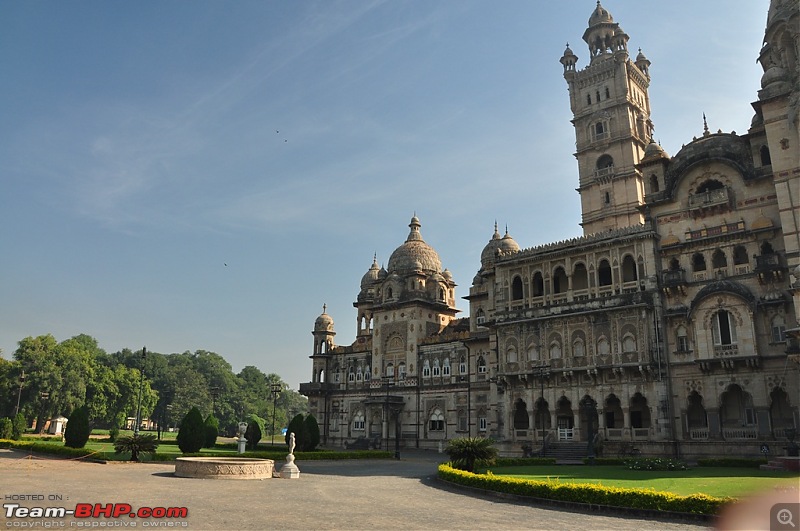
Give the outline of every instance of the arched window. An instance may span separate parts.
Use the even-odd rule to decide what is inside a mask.
[[[655,193],[659,191],[659,183],[658,178],[656,174],[651,174],[650,177],[650,182],[651,192]]]
[[[585,264],[581,263],[577,263],[574,268],[573,275],[573,290],[583,290],[588,289],[588,273]]]
[[[433,377],[437,377],[441,375],[440,364],[439,360],[440,359],[436,358],[433,363]]]
[[[734,247],[733,257],[734,265],[743,265],[749,263],[749,259],[745,247],[741,245]]]
[[[544,283],[542,273],[537,271],[533,277],[533,283],[532,287],[533,291],[533,297],[540,297],[544,295]]]
[[[390,286],[387,290],[387,297],[388,299],[392,299],[393,297],[393,291],[391,287]]]
[[[772,246],[768,241],[763,241],[760,247],[760,250],[762,255],[769,255],[774,254],[774,250]]]
[[[487,368],[485,360],[483,356],[479,356],[477,360],[477,372],[480,374],[484,374],[487,372]]]
[[[689,429],[701,429],[707,427],[707,416],[706,411],[703,405],[703,397],[696,391],[692,391],[688,397],[687,418]]]
[[[560,343],[557,341],[553,341],[550,346],[550,359],[560,359],[561,357],[562,351]]]
[[[523,289],[522,280],[519,276],[515,276],[512,281],[511,292],[511,296],[512,300],[521,300],[523,297]]]
[[[370,366],[368,365],[365,366],[364,377],[365,381],[369,381],[371,377],[371,373]]]
[[[623,260],[622,265],[622,270],[623,282],[633,282],[637,280],[637,272],[636,263],[634,259],[631,255],[626,255]]]
[[[771,165],[771,158],[769,149],[767,145],[763,145],[760,149],[760,157],[762,166],[767,166]]]
[[[669,265],[669,270],[672,271],[678,271],[680,268],[680,264],[678,259],[676,258],[672,258]]]
[[[514,412],[514,428],[520,430],[525,430],[529,428],[529,417],[526,404],[522,399],[518,399],[515,403]]]
[[[627,353],[636,352],[637,348],[636,338],[632,334],[628,333],[623,338],[623,352]]]
[[[612,286],[612,273],[610,265],[607,260],[604,259],[600,261],[597,274],[598,274],[598,285],[602,287],[603,286]]]
[[[423,377],[426,378],[430,377],[431,373],[430,364],[429,365],[429,360],[424,360],[423,367]]]
[[[538,361],[540,358],[539,354],[539,350],[536,345],[530,345],[528,348],[528,359],[531,361]]]
[[[681,325],[676,329],[676,337],[677,351],[680,352],[685,353],[689,352],[689,340],[687,330],[685,326]]]
[[[442,372],[443,376],[447,377],[451,375],[451,371],[450,360],[448,357],[444,358],[442,368]]]
[[[459,374],[464,375],[468,374],[467,373],[467,368],[466,357],[462,355],[460,358],[459,363]]]
[[[727,259],[725,254],[722,250],[718,249],[713,252],[712,258],[712,266],[714,269],[727,268]]]
[[[406,365],[403,361],[398,364],[398,375],[401,380],[405,379],[406,375]]]
[[[353,417],[353,431],[365,431],[365,418],[364,414],[359,410]]]
[[[429,421],[429,431],[444,431],[445,425],[445,418],[442,412],[439,408],[435,408],[431,414]]]
[[[608,99],[610,98],[610,92],[608,87],[605,87],[605,98]]]
[[[694,272],[700,272],[706,270],[706,264],[705,257],[699,253],[695,253],[692,258],[692,266]]]
[[[587,94],[587,104],[590,105],[591,105],[592,101],[591,100],[591,96],[588,92]]]
[[[516,348],[514,346],[510,346],[507,350],[506,356],[507,360],[509,363],[518,361],[517,352]]]
[[[361,382],[363,379],[363,370],[361,366],[358,366],[356,373],[356,380],[357,382]]]
[[[614,167],[614,162],[612,156],[605,154],[598,158],[596,165],[597,170],[609,170]]]
[[[348,382],[352,383],[353,382],[355,381],[356,375],[354,370],[353,367],[350,367],[348,373]]]
[[[389,377],[393,377],[394,375],[394,366],[392,363],[388,363],[386,367],[386,376]]]
[[[712,325],[712,333],[714,345],[718,346],[727,345],[732,345],[737,343],[736,338],[735,321],[732,315],[727,310],[721,310],[714,314]]]
[[[771,321],[772,343],[782,343],[786,341],[786,326],[784,317],[781,315],[775,315]]]
[[[698,188],[697,193],[702,193],[709,192],[715,190],[723,189],[724,185],[720,182],[713,179],[711,179],[706,181]]]
[[[573,343],[573,356],[577,357],[581,357],[585,355],[585,344],[581,338],[577,338]]]
[[[597,343],[597,351],[599,355],[606,355],[610,354],[610,345],[608,341],[605,337],[601,337]]]
[[[568,288],[568,279],[563,267],[559,266],[554,270],[553,276],[553,293],[557,294],[566,292]]]

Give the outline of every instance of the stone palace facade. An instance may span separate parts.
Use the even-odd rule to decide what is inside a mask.
[[[333,319],[324,310],[313,325],[312,380],[300,386],[320,424],[324,445],[343,446],[360,438],[385,448],[436,448],[455,437],[492,436],[505,454],[518,455],[524,445],[536,450],[583,441],[610,454],[633,444],[647,454],[694,456],[730,454],[757,455],[763,444],[785,447],[786,429],[800,427],[797,329],[800,312],[800,75],[798,37],[800,10],[795,0],[772,0],[763,45],[757,57],[764,71],[749,130],[744,134],[704,131],[671,156],[653,140],[649,98],[650,62],[641,52],[630,58],[627,35],[599,1],[583,35],[591,60],[582,70],[569,46],[561,58],[575,126],[583,236],[523,250],[509,234],[495,230],[480,256],[480,267],[468,291],[469,317],[457,317],[455,280],[422,236],[420,219],[412,217],[407,238],[392,254],[385,269],[374,262],[362,279],[356,302],[357,336],[351,345],[336,345]]]

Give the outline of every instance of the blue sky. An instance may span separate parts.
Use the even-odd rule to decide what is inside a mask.
[[[523,248],[581,235],[574,139],[566,85],[559,60],[568,41],[584,68],[590,55],[581,38],[596,2],[472,1],[197,1],[191,2],[0,2],[0,167],[3,171],[0,198],[0,348],[9,359],[23,337],[52,333],[59,341],[83,332],[95,337],[106,351],[143,347],[164,353],[203,349],[220,353],[238,370],[249,364],[280,375],[292,388],[311,378],[312,325],[325,303],[336,324],[338,345],[352,342],[357,328],[353,302],[374,254],[383,265],[407,236],[410,217],[416,212],[424,239],[435,248],[458,284],[457,297],[466,295],[496,220]],[[761,73],[756,61],[766,23],[767,0],[607,1],[603,3],[629,35],[632,55],[640,47],[652,62],[650,97],[656,137],[671,155],[702,132],[703,112],[712,130],[747,132]]]

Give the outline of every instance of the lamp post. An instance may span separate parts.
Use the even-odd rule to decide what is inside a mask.
[[[593,418],[596,413],[595,405],[592,400],[587,397],[582,403],[581,406],[586,417],[587,423],[587,434],[588,436],[587,455],[590,465],[594,463],[595,454],[594,449],[594,437]]]
[[[271,444],[274,445],[275,423],[277,398],[282,390],[282,384],[278,383],[274,383],[270,385],[270,391],[273,395],[273,409],[271,439]]]
[[[15,412],[15,416],[19,413],[20,405],[21,393],[26,377],[25,373],[23,369],[19,378],[19,384],[18,397]]]
[[[141,365],[140,380],[137,404],[137,408],[133,433],[134,436],[138,436],[139,432],[140,419],[141,411],[141,406],[143,387],[144,370],[145,366],[146,356],[146,347],[143,347],[141,357],[142,361]]]
[[[44,431],[46,423],[45,417],[46,409],[46,405],[45,407],[46,402],[49,398],[49,392],[40,392],[39,395],[41,402],[41,411],[40,416],[42,421],[41,428],[38,430],[40,434],[45,432]],[[38,429],[38,423],[37,426]]]

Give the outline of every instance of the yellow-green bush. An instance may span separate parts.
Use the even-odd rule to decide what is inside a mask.
[[[730,498],[718,498],[702,494],[683,496],[651,489],[638,489],[602,486],[593,484],[564,482],[558,480],[540,481],[495,476],[489,472],[485,474],[475,474],[455,469],[446,464],[441,464],[437,472],[440,479],[453,483],[470,487],[516,495],[578,503],[650,510],[709,515],[717,514],[723,505],[735,501]]]

